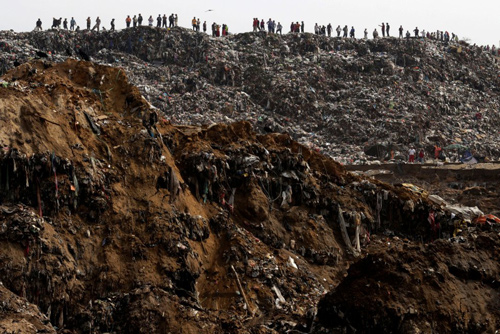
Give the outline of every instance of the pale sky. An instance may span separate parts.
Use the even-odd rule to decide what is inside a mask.
[[[15,1],[1,0],[0,19],[0,30],[28,31],[33,29],[38,18],[42,20],[44,29],[50,28],[53,16],[71,19],[73,15],[81,28],[85,28],[85,19],[90,16],[94,25],[96,16],[100,16],[103,26],[109,29],[111,19],[115,18],[117,29],[125,28],[125,16],[141,13],[146,20],[152,14],[154,19],[159,15],[177,13],[179,17],[179,26],[189,27],[194,15],[202,21],[207,20],[208,31],[212,22],[229,25],[229,32],[236,33],[251,31],[253,16],[266,21],[271,18],[284,25],[284,32],[288,32],[291,21],[305,21],[306,31],[312,32],[315,23],[326,25],[330,22],[334,27],[341,25],[355,26],[357,37],[361,37],[365,27],[369,30],[369,37],[374,29],[383,22],[390,22],[392,36],[396,35],[400,25],[411,33],[416,26],[421,30],[431,31],[442,30],[456,33],[461,38],[465,37],[480,45],[493,44],[498,45],[500,40],[500,0],[477,0],[473,1],[457,0],[419,0],[415,1],[389,0],[360,0],[356,1],[312,0],[287,0],[212,1],[192,0],[169,1],[149,0],[144,2],[128,0],[117,1],[109,0],[85,0],[81,1],[69,0],[21,0]],[[212,12],[205,11],[213,8]]]

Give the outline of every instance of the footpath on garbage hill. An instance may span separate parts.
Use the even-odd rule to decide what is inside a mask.
[[[214,83],[187,93],[169,93],[172,101],[162,106],[146,92],[162,86],[138,83],[152,73],[177,69],[169,79],[187,88],[197,65],[154,65],[115,50],[109,53],[137,63],[136,74],[123,64],[116,67],[60,56],[43,48],[9,42],[10,55],[18,55],[16,67],[0,77],[0,128],[0,312],[0,331],[31,333],[272,333],[403,332],[493,332],[500,328],[498,248],[499,226],[493,215],[480,215],[482,220],[465,221],[481,211],[477,208],[452,207],[439,197],[411,184],[390,185],[370,177],[347,172],[346,168],[311,145],[295,140],[293,133],[275,132],[253,119],[222,123],[176,119],[190,114],[189,101],[218,105],[221,101],[198,96],[215,90]],[[231,43],[180,30],[162,37],[178,34],[222,44]],[[272,111],[248,98],[253,114],[273,115]],[[228,109],[212,112],[231,119]],[[265,36],[248,34],[231,38],[261,38]],[[1,35],[14,39],[16,34],[5,32]],[[54,32],[43,35],[48,44]],[[78,49],[81,57],[94,54]],[[28,50],[23,58],[15,49]],[[143,34],[158,34],[153,28]]]

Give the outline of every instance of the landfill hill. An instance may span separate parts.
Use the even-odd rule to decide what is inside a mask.
[[[347,173],[344,167],[316,151],[328,152],[339,158],[342,149],[362,150],[361,141],[353,131],[354,144],[325,129],[325,138],[302,131],[314,121],[314,112],[301,113],[300,120],[269,106],[291,97],[296,104],[309,82],[305,73],[331,73],[320,66],[325,61],[338,62],[338,84],[366,84],[369,80],[348,81],[355,77],[348,64],[388,57],[388,50],[361,54],[355,47],[369,45],[405,50],[407,57],[436,48],[427,58],[435,60],[443,44],[410,40],[407,45],[394,39],[371,41],[334,40],[308,34],[282,37],[250,33],[217,40],[179,28],[166,32],[145,27],[116,33],[70,33],[64,31],[20,34],[1,31],[0,53],[4,69],[18,67],[1,77],[0,100],[0,145],[0,312],[1,332],[120,333],[250,333],[427,332],[431,331],[467,333],[492,332],[500,328],[498,309],[498,224],[456,226],[445,209],[415,187],[392,186],[367,177]],[[475,88],[454,97],[458,103],[470,100],[481,106],[497,103],[493,63],[479,48],[463,45],[460,53],[444,53],[452,74],[462,54],[476,55],[479,68],[473,67],[468,75],[480,73],[485,92]],[[487,113],[480,124],[467,117],[470,111],[457,109],[457,123],[439,123],[443,140],[450,140],[448,129],[463,128],[458,133],[465,139],[476,137],[498,121]],[[360,109],[341,116],[374,132],[386,127],[376,120],[369,123]],[[262,87],[259,78],[289,72],[287,88],[277,90],[278,81]],[[248,75],[255,69],[259,74],[239,86],[231,81],[234,63]],[[436,241],[428,220],[431,210],[435,211],[443,239]],[[466,87],[464,83],[442,81],[439,96],[448,99],[451,86]],[[471,201],[489,191],[486,185],[462,192]],[[147,127],[153,106],[162,109],[156,129]],[[383,84],[384,74],[375,69],[370,73],[372,87]],[[260,101],[251,90],[258,88],[264,96],[280,93],[273,102]],[[407,118],[392,130],[404,138]],[[342,103],[358,103],[346,87],[338,96],[351,96]],[[405,93],[409,99],[426,98],[431,95]],[[283,45],[284,54],[260,52],[273,49]],[[390,96],[392,88],[370,88]],[[410,93],[418,81],[401,85]],[[195,53],[206,47],[209,52],[204,59]],[[408,113],[393,106],[395,118]],[[311,101],[320,101],[327,96],[320,91]],[[71,57],[86,58],[90,56],[94,62],[78,61]],[[320,45],[338,47],[327,53]],[[319,141],[337,137],[337,142]],[[493,198],[488,208],[496,208]]]
[[[0,32],[0,69],[4,71],[33,58],[46,57],[53,61],[63,61],[70,56],[119,67],[126,71],[131,81],[151,104],[159,108],[176,124],[197,125],[244,120],[252,123],[257,132],[285,132],[304,145],[322,152],[345,164],[356,164],[390,157],[390,149],[394,150],[396,159],[406,159],[409,146],[424,149],[428,157],[434,155],[434,144],[446,147],[454,143],[469,148],[476,155],[496,162],[500,156],[499,137],[499,75],[497,59],[480,47],[462,42],[447,43],[425,39],[381,38],[374,40],[331,38],[309,34],[270,35],[263,32],[238,34],[222,38],[214,38],[182,28],[169,30],[146,27],[140,27],[114,32],[91,32],[49,31],[24,33]],[[447,151],[452,161],[458,159],[460,151]]]
[[[0,78],[9,85],[0,89],[1,128],[0,189],[0,328],[2,332],[47,333],[333,333],[350,330],[354,323],[360,332],[405,325],[425,328],[426,314],[437,314],[441,331],[500,328],[499,308],[491,301],[498,300],[498,234],[497,225],[463,227],[463,235],[426,245],[434,238],[427,219],[433,210],[442,227],[441,234],[451,236],[454,228],[443,209],[417,191],[349,173],[337,162],[293,140],[288,134],[258,134],[249,122],[200,126],[175,125],[161,114],[156,125],[151,128],[152,108],[121,69],[73,59],[60,63],[37,60],[22,64]],[[384,322],[354,322],[365,317],[340,298],[333,298],[342,286],[349,291],[353,277],[369,265],[371,256],[391,257],[399,240],[410,246],[404,256],[420,260],[408,263],[407,271],[423,272],[438,267],[449,288],[441,290],[438,283],[421,286],[428,302],[414,308],[419,316],[396,317],[414,311],[397,309],[402,302],[420,303],[405,294],[404,280],[391,280],[392,268],[387,263],[387,281],[379,265],[379,275],[369,270],[355,283],[390,285],[393,295],[402,294],[396,301],[373,294],[384,301],[374,312],[368,295],[352,299]],[[426,263],[426,248],[440,250],[457,249],[457,258],[436,257],[432,264]],[[456,291],[464,293],[473,286],[475,298],[454,300]],[[469,312],[463,318],[443,317],[465,311]],[[433,303],[441,302],[438,312]],[[325,321],[325,311],[332,317]]]

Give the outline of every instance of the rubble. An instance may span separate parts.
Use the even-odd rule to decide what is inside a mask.
[[[407,240],[389,239],[375,239],[370,248],[370,255],[351,267],[345,280],[319,303],[317,333],[332,332],[321,329],[336,330],[333,332],[358,332],[415,333],[436,331],[442,333],[450,333],[495,332],[500,326],[498,319],[499,306],[498,298],[498,255],[499,239],[496,233],[475,230],[460,242],[441,240],[433,244],[419,245]],[[486,293],[476,293],[479,289]],[[492,255],[496,260],[490,261]]]
[[[427,156],[432,156],[435,143],[444,147],[454,144],[463,145],[476,154],[496,161],[500,155],[498,132],[498,69],[495,58],[488,52],[463,42],[450,44],[432,40],[401,40],[394,38],[363,40],[332,38],[310,34],[267,35],[263,32],[239,34],[218,39],[177,27],[167,31],[148,27],[140,27],[116,32],[89,32],[51,31],[24,33],[0,32],[0,56],[3,70],[37,57],[37,52],[44,52],[51,61],[62,61],[69,56],[80,57],[82,52],[96,62],[121,67],[150,103],[164,112],[176,124],[199,125],[242,120],[249,121],[262,132],[287,132],[294,139],[310,148],[318,150],[345,164],[368,163],[375,159],[389,159],[389,147],[394,149],[396,158],[406,160],[407,149],[412,145],[424,148]],[[458,161],[460,156],[451,153],[449,159]],[[374,153],[366,147],[381,147]]]
[[[3,286],[3,285],[0,281],[0,310],[2,314],[2,318],[0,320],[0,330],[3,333],[25,333],[29,334],[40,333],[55,334],[56,330],[50,323],[48,318],[40,312],[36,305],[34,305],[28,302],[23,298],[16,295]]]
[[[256,90],[263,96],[270,94],[256,80],[266,74],[257,64],[263,62],[271,74],[279,58],[267,55],[253,60],[254,50],[282,47],[286,57],[294,57],[286,71],[323,70],[308,59],[321,39],[307,34],[280,39],[259,34],[246,34],[217,39],[175,28],[167,35],[149,27],[128,32],[79,34],[62,32],[15,34],[2,31],[2,57],[15,48],[19,65],[1,77],[0,108],[5,111],[0,120],[0,267],[3,286],[37,307],[49,330],[67,333],[163,333],[167,332],[220,333],[263,333],[310,332],[332,328],[315,309],[325,295],[348,283],[352,268],[363,265],[379,245],[391,256],[391,243],[408,242],[415,246],[415,256],[425,256],[421,249],[425,243],[443,251],[456,244],[471,245],[483,228],[498,234],[497,226],[489,221],[480,227],[457,220],[453,222],[436,197],[429,198],[427,190],[414,185],[394,186],[363,175],[352,174],[305,139],[296,142],[297,133],[271,133],[276,126],[287,132],[301,120],[278,123],[289,111],[279,114],[273,101],[258,101]],[[71,39],[70,52],[87,55],[97,62],[79,61],[46,49],[47,58],[28,60],[43,48],[34,45],[41,37],[48,48],[59,39],[62,48]],[[350,41],[324,40],[323,50],[339,44],[346,49],[332,49],[335,58],[358,44]],[[168,66],[156,65],[156,43],[169,41],[164,61]],[[119,49],[146,42],[153,49],[134,56]],[[248,103],[244,111],[230,108],[234,91]],[[15,330],[16,316],[9,311],[7,320],[0,323],[8,331]],[[227,57],[247,59],[249,65],[232,69]],[[314,113],[310,104],[303,102],[305,126]],[[118,50],[104,51],[101,47],[109,36]],[[243,89],[231,80],[249,77]],[[170,73],[170,79],[153,81],[154,75]],[[116,58],[115,68],[98,64],[110,62],[109,54]],[[477,296],[493,292],[478,285]],[[492,268],[488,278],[498,275],[498,268],[486,262]],[[213,123],[218,120],[237,120],[240,115],[245,121]],[[291,94],[294,86],[273,93]],[[206,58],[197,53],[204,47],[210,52]],[[333,143],[326,145],[334,154],[338,147]],[[0,304],[12,297],[0,294]],[[202,109],[193,114],[195,100]],[[290,99],[302,97],[300,89]],[[229,71],[219,60],[228,62]]]

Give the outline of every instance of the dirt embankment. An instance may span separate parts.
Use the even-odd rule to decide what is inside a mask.
[[[436,221],[447,221],[445,214],[431,202],[408,190],[350,174],[339,164],[297,143],[285,134],[257,135],[248,122],[197,127],[173,125],[153,109],[128,82],[123,70],[73,60],[58,64],[40,61],[25,64],[3,77],[10,87],[0,89],[0,109],[5,111],[0,118],[2,155],[0,161],[0,277],[7,292],[0,295],[3,301],[36,305],[39,311],[24,315],[7,310],[7,319],[0,323],[8,331],[16,330],[19,317],[29,327],[64,333],[268,333],[310,330],[319,300],[343,281],[349,267],[361,258],[353,256],[362,248],[363,255],[371,235],[389,230],[413,240],[430,240],[432,236],[427,220],[430,210],[436,211]]]
[[[320,302],[318,315],[319,323],[342,332],[381,333],[495,333],[500,327],[499,268],[500,244],[498,232],[482,232],[476,229],[459,243],[442,240],[423,245],[396,238],[376,238],[368,250],[369,255],[351,267],[346,278],[336,289]]]

